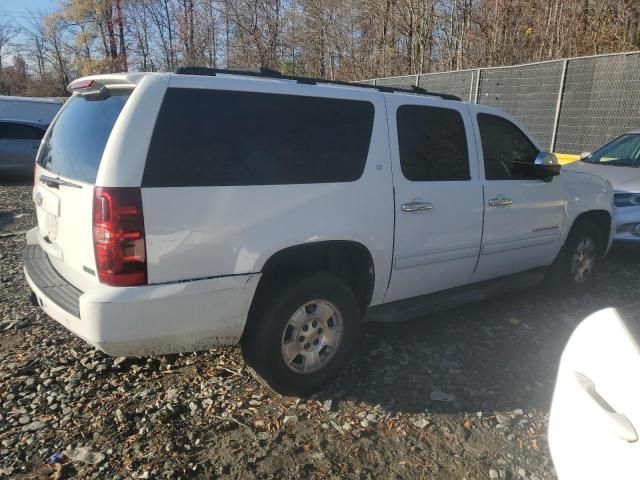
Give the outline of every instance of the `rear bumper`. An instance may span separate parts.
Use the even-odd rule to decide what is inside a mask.
[[[121,356],[155,355],[208,349],[218,345],[225,345],[237,343],[244,329],[248,312],[260,275],[256,274],[225,277],[169,284],[134,287],[112,287],[99,285],[85,292],[77,292],[77,315],[61,298],[56,289],[63,288],[74,289],[51,268],[46,272],[56,275],[47,277],[34,268],[33,262],[25,261],[25,276],[41,307],[48,315],[88,343],[110,355]],[[26,251],[32,255],[41,247],[30,245]],[[43,253],[44,259],[40,258],[40,268],[46,268],[47,256]]]

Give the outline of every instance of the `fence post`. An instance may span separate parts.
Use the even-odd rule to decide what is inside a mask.
[[[480,83],[481,71],[482,69],[479,68],[476,70],[477,74],[476,83],[473,103],[478,104],[478,100],[479,88]]]
[[[556,105],[555,114],[552,133],[551,140],[550,151],[552,152],[555,150],[557,135],[560,111],[564,92],[564,88],[565,84],[568,59],[563,60],[563,65],[561,75],[557,101]]]
[[[419,76],[420,75],[416,74],[415,86],[418,87],[419,85]]]

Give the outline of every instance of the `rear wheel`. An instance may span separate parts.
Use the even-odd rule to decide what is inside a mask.
[[[242,351],[248,365],[268,386],[280,393],[288,395],[308,395],[318,390],[337,375],[345,365],[356,346],[359,333],[360,311],[356,298],[349,286],[338,278],[325,274],[315,275],[291,280],[279,286],[274,286],[261,291],[252,308],[242,341]]]
[[[585,288],[592,283],[595,271],[599,264],[604,252],[604,241],[603,236],[596,226],[591,223],[585,222],[574,227],[570,233],[560,254],[553,266],[551,272],[552,279],[558,286],[575,290]]]

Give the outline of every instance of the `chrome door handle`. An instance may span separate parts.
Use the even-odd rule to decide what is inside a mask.
[[[413,201],[411,202],[402,204],[400,209],[404,212],[412,213],[414,212],[425,211],[433,209],[433,205],[429,202],[417,201]]]
[[[502,197],[498,197],[489,200],[489,206],[496,207],[500,207],[510,205],[514,202],[511,199]]]
[[[608,423],[610,430],[620,438],[629,442],[636,442],[639,438],[633,425],[626,416],[615,411],[607,401],[597,392],[595,384],[585,375],[578,372],[574,372],[576,380],[581,388],[590,398],[594,403],[596,407],[605,417]]]

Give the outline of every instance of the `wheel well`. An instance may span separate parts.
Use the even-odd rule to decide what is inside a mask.
[[[375,277],[373,261],[369,250],[360,243],[352,241],[322,241],[288,247],[272,255],[267,261],[262,269],[262,277],[258,286],[259,291],[272,286],[285,279],[297,275],[305,275],[322,272],[326,272],[338,277],[347,283],[352,289],[363,309],[369,305],[372,297]]]
[[[596,226],[599,231],[603,233],[602,243],[601,248],[606,249],[609,233],[611,226],[611,215],[606,210],[595,210],[591,211],[588,211],[581,214],[574,220],[571,230],[572,231],[577,227],[588,223]],[[600,254],[604,254],[604,249]]]

